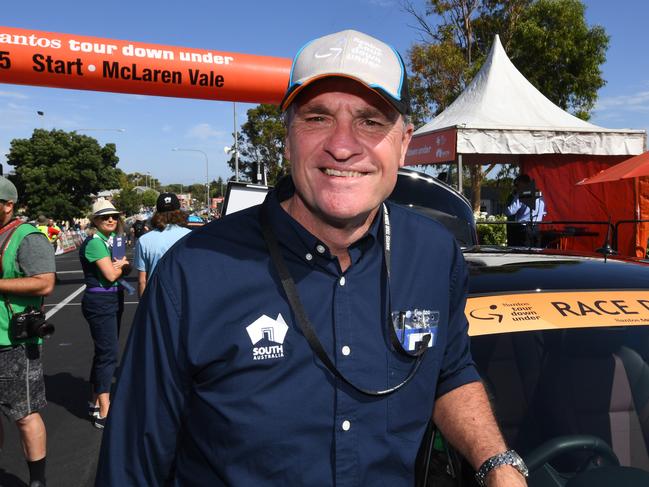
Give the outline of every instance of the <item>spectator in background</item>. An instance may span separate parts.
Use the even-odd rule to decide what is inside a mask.
[[[49,218],[48,221],[47,226],[48,238],[50,242],[53,246],[55,253],[58,246],[58,241],[61,236],[61,229],[56,224],[53,219]]]
[[[538,244],[539,237],[538,230],[538,225],[533,224],[542,221],[546,213],[544,200],[540,192],[536,191],[536,186],[528,175],[523,173],[518,176],[514,179],[514,189],[508,199],[505,211],[509,221],[516,222],[507,225],[508,246],[529,246]]]
[[[56,252],[57,248],[57,243],[59,236],[60,238],[61,231],[59,227],[55,225],[53,219],[49,218],[49,219],[43,215],[39,215],[37,221],[37,226],[38,230],[42,232],[46,236]]]
[[[86,287],[82,301],[82,312],[89,325],[94,344],[94,354],[90,376],[92,391],[88,412],[90,418],[97,429],[103,429],[110,406],[110,390],[118,356],[118,339],[124,302],[124,292],[117,280],[129,273],[129,263],[126,257],[116,260],[112,258],[112,240],[121,229],[122,224],[118,210],[108,200],[100,199],[93,203],[91,221],[97,231],[84,241],[79,250],[79,255],[84,275]]]
[[[132,228],[133,232],[133,236],[135,240],[135,242],[150,230],[150,229],[146,222],[146,217],[141,215],[137,215],[135,223],[134,221]]]
[[[167,250],[179,239],[191,231],[186,226],[187,216],[180,208],[180,203],[175,193],[161,193],[156,202],[156,212],[150,221],[154,229],[141,237],[137,242],[135,252],[135,266],[138,271],[138,294],[142,297],[147,282],[157,263]]]
[[[49,235],[48,224],[48,218],[41,214],[42,215],[38,215],[36,228],[48,238],[48,241],[50,241]]]

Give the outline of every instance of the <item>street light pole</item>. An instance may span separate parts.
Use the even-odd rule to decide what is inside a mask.
[[[233,116],[234,134],[235,168],[235,181],[239,182],[239,173],[238,158],[239,154],[238,149],[238,133],[237,129],[236,106],[236,102],[233,102]]]
[[[208,156],[204,151],[197,149],[173,148],[172,151],[179,151],[198,152],[202,154],[205,159],[206,175],[206,207],[209,215],[210,204],[209,203],[209,171]]]

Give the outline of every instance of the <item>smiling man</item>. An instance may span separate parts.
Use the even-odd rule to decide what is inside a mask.
[[[479,471],[479,481],[491,486],[525,486],[517,454],[506,449],[471,358],[464,311],[467,271],[456,241],[441,225],[401,207],[384,202],[392,190],[414,129],[407,119],[409,108],[406,73],[400,56],[383,42],[356,31],[344,31],[311,41],[296,56],[283,106],[287,128],[286,150],[293,173],[281,181],[261,205],[230,215],[193,232],[162,258],[139,307],[125,356],[101,452],[96,485],[144,485],[413,486],[415,477],[415,459],[431,415],[440,431]]]

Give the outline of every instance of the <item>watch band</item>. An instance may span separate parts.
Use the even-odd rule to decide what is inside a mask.
[[[478,484],[483,487],[485,486],[485,477],[494,469],[503,465],[511,465],[520,473],[525,477],[528,477],[528,469],[521,457],[513,450],[508,450],[502,453],[492,456],[483,463],[475,474],[475,478]]]

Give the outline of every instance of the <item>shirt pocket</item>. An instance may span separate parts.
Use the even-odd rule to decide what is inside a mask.
[[[439,373],[440,356],[437,349],[434,347],[427,351],[418,370],[409,382],[397,391],[390,395],[387,400],[387,428],[389,433],[404,439],[414,441],[420,441],[426,426],[432,415],[437,381]],[[391,387],[403,381],[409,374],[415,362],[414,358],[406,359],[392,355],[389,359],[388,374],[388,380]]]

